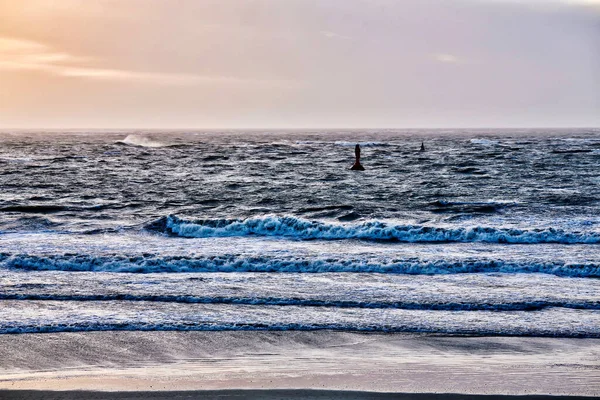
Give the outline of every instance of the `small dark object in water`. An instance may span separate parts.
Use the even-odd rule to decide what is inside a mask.
[[[421,145],[419,152],[420,150],[420,152],[424,152],[425,150],[424,142],[422,142]]]
[[[351,170],[365,171],[364,170],[366,169],[361,165],[360,160],[360,154],[361,152],[359,144],[356,144],[355,149],[355,162],[351,168]]]

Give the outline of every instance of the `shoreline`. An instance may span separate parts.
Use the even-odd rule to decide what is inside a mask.
[[[568,400],[591,400],[595,397],[575,396],[529,395],[520,396],[498,395],[469,395],[454,393],[439,394],[435,393],[387,393],[352,391],[317,390],[309,389],[283,390],[271,389],[273,390],[223,390],[191,391],[179,391],[119,392],[65,391],[20,391],[0,390],[0,397],[4,400],[14,400],[21,399],[28,400],[47,399],[76,400],[80,399],[99,400],[115,399],[120,400],[131,400],[146,399],[151,400],[216,399],[220,400],[233,399],[258,399],[273,400],[290,399],[355,400],[386,400],[390,399],[407,400]]]
[[[478,395],[529,395],[600,396],[600,339],[569,339],[565,338],[453,336],[425,334],[381,334],[326,331],[306,332],[292,331],[278,332],[268,331],[158,332],[113,331],[74,333],[0,335],[0,390],[10,389],[8,393],[24,393],[15,390],[72,391],[130,393],[160,392],[164,393],[179,392],[207,394],[207,390],[221,391],[226,390],[324,390],[336,392],[389,393],[401,394],[454,393]]]

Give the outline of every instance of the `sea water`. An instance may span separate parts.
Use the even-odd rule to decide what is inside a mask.
[[[0,132],[0,333],[120,330],[321,330],[396,332],[431,332],[444,334],[600,337],[600,130],[596,129],[531,130],[366,130],[344,131],[138,131]],[[352,171],[355,143],[361,144],[364,172]],[[418,151],[424,141],[426,152]]]

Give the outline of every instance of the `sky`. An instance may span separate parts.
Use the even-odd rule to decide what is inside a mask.
[[[0,0],[0,128],[50,129],[77,128],[120,129],[436,128],[485,127],[600,127],[600,0],[27,0]]]

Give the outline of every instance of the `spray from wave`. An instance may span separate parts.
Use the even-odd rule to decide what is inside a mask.
[[[167,144],[160,142],[142,135],[134,134],[130,134],[124,139],[116,142],[119,144],[132,146],[143,147],[156,148],[163,147],[167,146]]]

